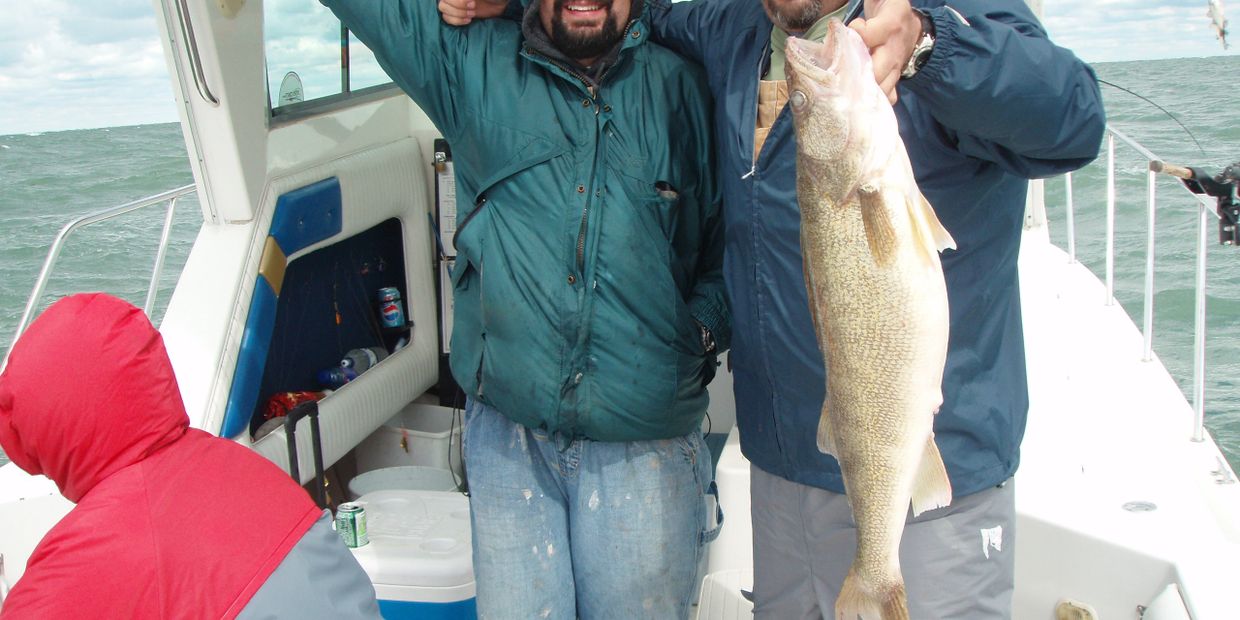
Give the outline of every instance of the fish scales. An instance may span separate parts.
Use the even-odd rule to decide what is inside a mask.
[[[915,514],[951,503],[951,487],[932,435],[933,416],[942,402],[941,383],[948,336],[947,296],[938,251],[955,245],[916,186],[891,105],[875,81],[865,45],[855,33],[834,19],[824,44],[791,38],[788,45],[789,93],[798,146],[797,196],[801,212],[801,240],[808,297],[827,376],[826,396],[818,434],[819,448],[838,459],[857,530],[857,552],[836,603],[836,617],[892,620],[909,618],[897,551],[911,501]]]

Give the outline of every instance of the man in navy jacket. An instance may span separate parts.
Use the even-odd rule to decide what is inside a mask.
[[[824,391],[824,371],[810,317],[800,255],[794,133],[791,112],[784,104],[782,45],[789,34],[821,39],[827,17],[835,14],[858,30],[871,49],[877,78],[892,100],[918,184],[959,247],[941,255],[949,296],[951,332],[943,385],[944,401],[933,426],[955,492],[952,505],[909,520],[900,552],[912,618],[1003,618],[1011,615],[1014,556],[1014,490],[1011,478],[1017,467],[1028,405],[1017,265],[1028,181],[1078,169],[1096,157],[1106,122],[1094,72],[1069,51],[1054,44],[1022,0],[888,0],[861,5],[860,0],[651,0],[649,8],[656,39],[705,66],[715,103],[714,124],[726,229],[725,275],[733,318],[732,365],[742,450],[751,463],[755,570],[755,615],[761,619],[833,616],[834,600],[853,556],[855,538],[838,463],[818,450],[815,437]],[[454,14],[449,0],[442,0],[445,19],[461,22],[493,10],[484,3]]]

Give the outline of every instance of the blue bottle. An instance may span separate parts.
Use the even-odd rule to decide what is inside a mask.
[[[331,389],[337,389],[357,377],[357,372],[350,368],[346,368],[338,366],[335,366],[322,370],[317,373],[317,380],[324,386]]]

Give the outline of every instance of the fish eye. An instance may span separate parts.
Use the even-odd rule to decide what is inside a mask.
[[[802,90],[793,90],[789,95],[789,102],[794,108],[798,109],[803,107],[808,103],[808,98]]]

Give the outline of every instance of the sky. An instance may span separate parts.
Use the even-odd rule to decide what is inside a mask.
[[[2,0],[4,19],[0,21],[0,135],[177,121],[170,80],[159,40],[151,0]],[[1089,63],[1240,54],[1240,0],[1222,0],[1232,20],[1232,49],[1224,52],[1206,16],[1207,0],[1044,0],[1044,22],[1054,42],[1069,48]],[[308,97],[319,82],[331,81],[338,35],[325,9],[314,0],[266,0],[270,78],[277,85],[286,68],[296,69],[305,81]],[[365,84],[381,80],[372,60],[354,51],[355,72]],[[278,11],[281,19],[271,19],[272,11]],[[319,63],[317,80],[313,63]]]

